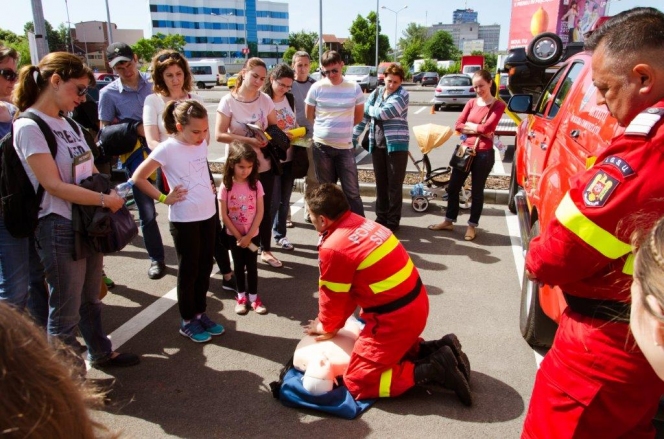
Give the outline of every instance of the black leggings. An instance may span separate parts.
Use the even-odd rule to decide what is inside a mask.
[[[206,311],[206,297],[209,287],[211,270],[212,272],[216,225],[218,221],[216,214],[206,220],[191,222],[170,222],[170,231],[173,238],[178,261],[177,290],[178,305],[182,319],[191,321],[196,315]]]
[[[228,240],[233,260],[238,292],[245,292],[249,294],[257,294],[257,284],[258,280],[257,267],[257,253],[247,248],[239,247],[234,237],[229,235]],[[257,236],[251,240],[255,245],[259,245],[259,237]],[[246,279],[245,276],[245,266],[246,268]]]

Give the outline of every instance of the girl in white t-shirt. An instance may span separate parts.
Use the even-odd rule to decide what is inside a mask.
[[[154,150],[159,143],[165,141],[169,135],[165,128],[162,116],[167,103],[174,100],[194,99],[202,103],[201,97],[191,93],[193,86],[193,78],[186,58],[176,50],[167,49],[159,52],[153,57],[151,67],[154,94],[146,97],[143,108],[143,122],[147,142],[150,149]],[[223,278],[222,285],[223,289],[235,292],[236,288],[227,247],[226,249],[220,239],[221,231],[221,224],[219,223],[216,230],[217,240],[215,247],[214,257],[218,265]],[[167,178],[163,177],[163,173],[158,172],[157,186],[163,193],[169,193]]]
[[[215,188],[210,176],[207,159],[208,117],[205,107],[196,100],[171,101],[166,105],[163,116],[165,129],[171,136],[157,146],[133,174],[135,185],[145,194],[169,206],[168,218],[178,260],[177,294],[181,320],[179,333],[196,342],[208,342],[213,335],[221,335],[224,331],[223,326],[211,320],[206,314],[206,298],[212,266],[217,218],[215,203]],[[168,195],[163,194],[148,181],[148,177],[160,166],[172,186]]]
[[[264,215],[264,191],[258,175],[258,160],[255,151],[248,145],[238,142],[234,142],[230,145],[228,157],[225,164],[223,182],[218,196],[222,219],[227,231],[238,289],[237,303],[235,309],[236,314],[244,315],[248,312],[249,306],[258,314],[266,314],[267,310],[258,296],[257,291],[258,274],[257,269],[257,246],[259,242],[259,227]],[[247,302],[247,292],[249,297]]]

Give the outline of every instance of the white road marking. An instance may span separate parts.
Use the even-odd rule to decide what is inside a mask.
[[[494,153],[495,157],[495,161],[491,174],[505,175],[505,167],[504,169],[502,158],[497,148],[493,148]]]
[[[414,114],[418,114],[425,110],[426,109],[430,107],[421,107],[420,109],[414,112]]]

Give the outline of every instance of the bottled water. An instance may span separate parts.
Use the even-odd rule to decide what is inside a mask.
[[[116,191],[119,196],[126,199],[127,196],[132,189],[134,185],[134,182],[130,179],[125,182],[118,184],[115,188]]]
[[[467,139],[467,135],[465,134],[461,134],[460,137],[460,139],[462,143]]]

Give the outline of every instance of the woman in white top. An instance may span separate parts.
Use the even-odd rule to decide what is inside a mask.
[[[140,359],[134,354],[120,354],[112,350],[111,342],[102,329],[99,292],[102,269],[102,253],[95,253],[85,258],[74,260],[74,232],[72,224],[72,204],[106,207],[115,212],[123,206],[125,200],[112,191],[105,194],[82,188],[77,184],[86,173],[80,171],[88,161],[93,173],[97,171],[92,164],[92,154],[81,132],[74,129],[61,114],[69,113],[86,100],[87,88],[95,83],[92,71],[75,55],[62,52],[53,52],[45,56],[37,66],[26,66],[21,69],[15,92],[15,102],[20,111],[33,113],[47,124],[55,136],[57,145],[55,158],[51,153],[45,137],[35,121],[19,118],[14,123],[14,147],[33,186],[43,185],[44,191],[35,238],[37,250],[42,263],[49,292],[49,310],[47,331],[50,338],[58,338],[80,352],[80,344],[77,340],[77,326],[86,344],[88,358],[94,367],[119,366],[131,366],[139,363]]]
[[[153,57],[151,66],[153,87],[155,93],[146,97],[143,109],[143,123],[149,149],[154,150],[158,144],[168,139],[170,135],[165,128],[163,114],[166,105],[170,102],[191,99],[202,102],[201,97],[190,93],[193,87],[192,75],[186,58],[177,51],[167,49],[159,52]],[[222,240],[218,239],[215,246],[215,259],[223,276],[223,289],[235,291],[235,280],[231,266],[228,251],[225,247]],[[169,189],[165,177],[159,168],[158,188],[163,192],[168,193]],[[216,234],[221,236],[221,226],[220,222]],[[207,140],[209,144],[209,134]]]
[[[264,212],[270,212],[275,175],[270,160],[263,154],[262,149],[266,147],[268,143],[254,137],[253,131],[245,125],[250,124],[258,125],[263,131],[270,125],[277,125],[277,118],[274,104],[271,98],[260,90],[263,85],[267,76],[267,69],[264,61],[255,57],[248,59],[239,74],[235,89],[221,99],[217,110],[218,114],[215,131],[217,141],[229,144],[235,140],[249,145],[257,152],[259,168],[259,178],[264,190]],[[274,267],[281,267],[282,263],[271,253],[272,222],[269,215],[264,215],[259,230],[260,241],[262,250],[261,260]]]

